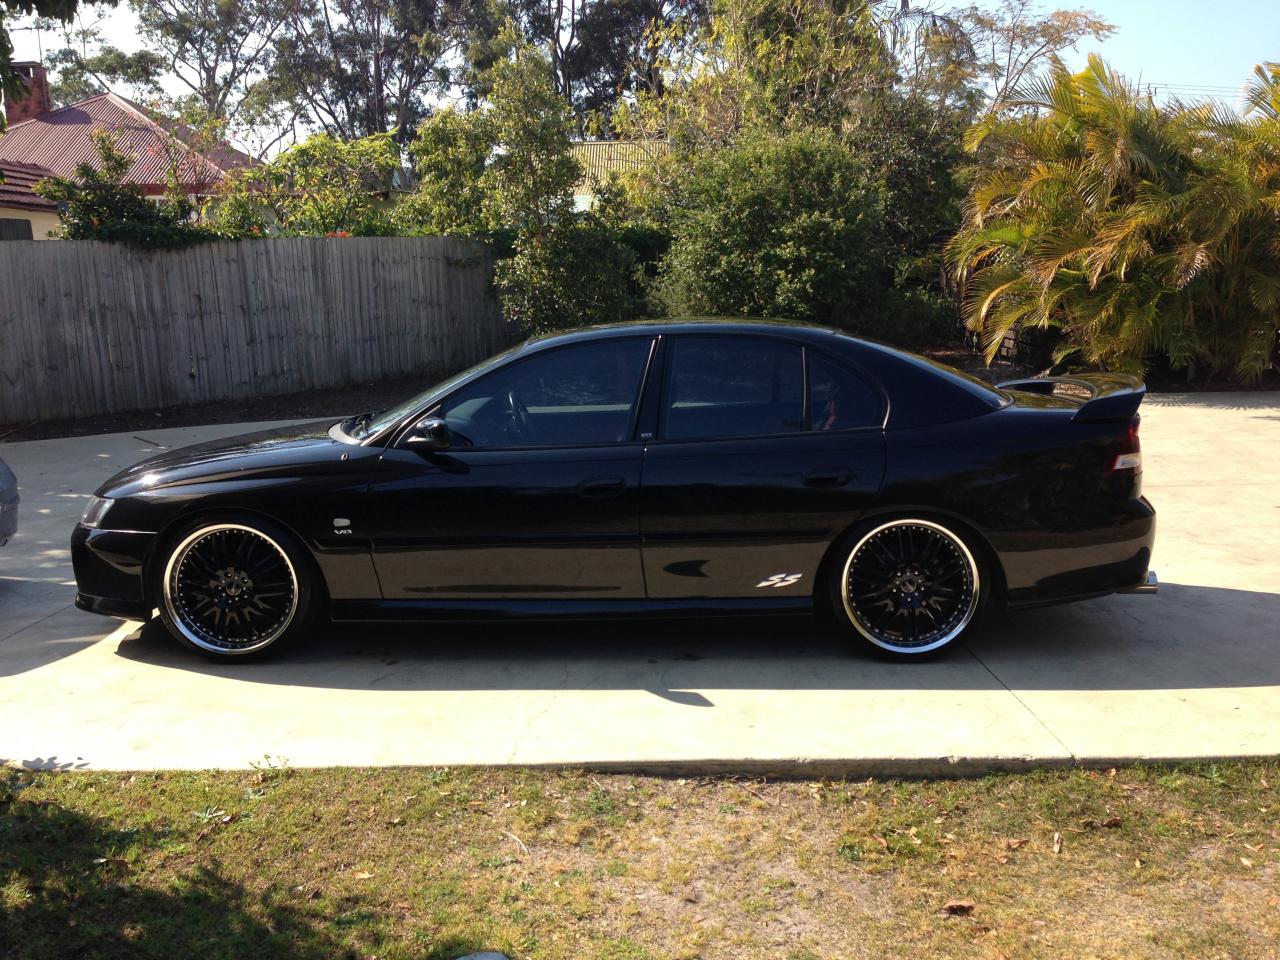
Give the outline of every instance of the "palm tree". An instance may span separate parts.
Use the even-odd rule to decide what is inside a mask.
[[[1105,368],[1140,371],[1153,354],[1164,353],[1175,367],[1254,378],[1271,362],[1280,314],[1280,69],[1259,67],[1248,92],[1246,116],[1196,103],[1160,106],[1094,56],[1086,69],[1073,75],[1059,62],[1017,91],[1000,114],[987,117],[971,128],[965,145],[981,159],[981,173],[970,194],[962,227],[948,246],[948,256],[963,286],[965,322],[980,335],[990,360],[1009,331],[1019,325],[1060,328],[1064,337],[1056,359],[1071,357]]]

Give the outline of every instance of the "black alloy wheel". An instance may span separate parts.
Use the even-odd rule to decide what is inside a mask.
[[[306,565],[286,537],[257,523],[223,521],[200,524],[180,535],[168,556],[161,579],[162,617],[173,635],[203,653],[218,658],[242,658],[261,653],[304,625],[311,605]]]
[[[977,614],[984,591],[979,564],[962,538],[942,525],[924,519],[898,519],[876,525],[858,536],[843,565],[839,585],[840,604],[849,624],[863,641],[880,651],[902,657],[917,657],[939,651],[961,636]]]

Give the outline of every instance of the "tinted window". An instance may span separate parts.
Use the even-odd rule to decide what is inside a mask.
[[[883,401],[878,391],[860,377],[842,365],[810,352],[809,357],[809,408],[811,429],[818,432],[877,426],[883,422]]]
[[[762,338],[690,337],[674,339],[663,429],[666,439],[682,439],[765,435],[797,431],[803,429],[803,360],[800,346]]]
[[[449,400],[442,414],[456,444],[482,447],[567,445],[613,443],[630,440],[632,417],[651,343],[649,338],[593,342],[561,348],[516,362],[462,389]]]

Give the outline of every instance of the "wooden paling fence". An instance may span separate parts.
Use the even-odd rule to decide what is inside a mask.
[[[461,369],[510,344],[514,337],[491,290],[492,259],[486,246],[465,239],[429,238],[298,238],[209,243],[180,251],[148,252],[89,241],[20,241],[0,243],[0,423],[63,418],[290,393],[415,374],[428,379]]]

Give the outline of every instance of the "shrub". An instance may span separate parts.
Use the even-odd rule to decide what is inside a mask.
[[[119,152],[109,132],[94,131],[93,140],[98,156],[98,168],[86,162],[78,165],[74,179],[49,178],[36,184],[35,192],[58,205],[63,238],[75,240],[96,240],[152,249],[184,247],[214,239],[211,232],[191,222],[193,206],[182,191],[174,172],[170,170],[168,191],[162,201],[156,202],[148,198],[138,185],[122,182],[134,160]]]
[[[672,222],[673,242],[662,266],[656,294],[671,313],[767,316],[836,323],[856,331],[881,308],[892,277],[883,231],[880,192],[856,157],[831,135],[813,130],[782,135],[756,134],[693,161],[677,186]]]
[[[635,262],[635,252],[619,239],[617,232],[590,215],[539,235],[517,234],[512,257],[496,262],[495,279],[506,318],[531,335],[580,325],[629,319],[635,314],[634,301],[628,289]]]
[[[394,233],[385,198],[399,165],[398,148],[391,134],[380,134],[344,142],[326,134],[317,134],[286,150],[265,165],[248,169],[226,183],[220,195],[208,204],[207,218],[212,228],[222,235],[233,237],[259,236],[274,231],[293,236],[373,236]]]

